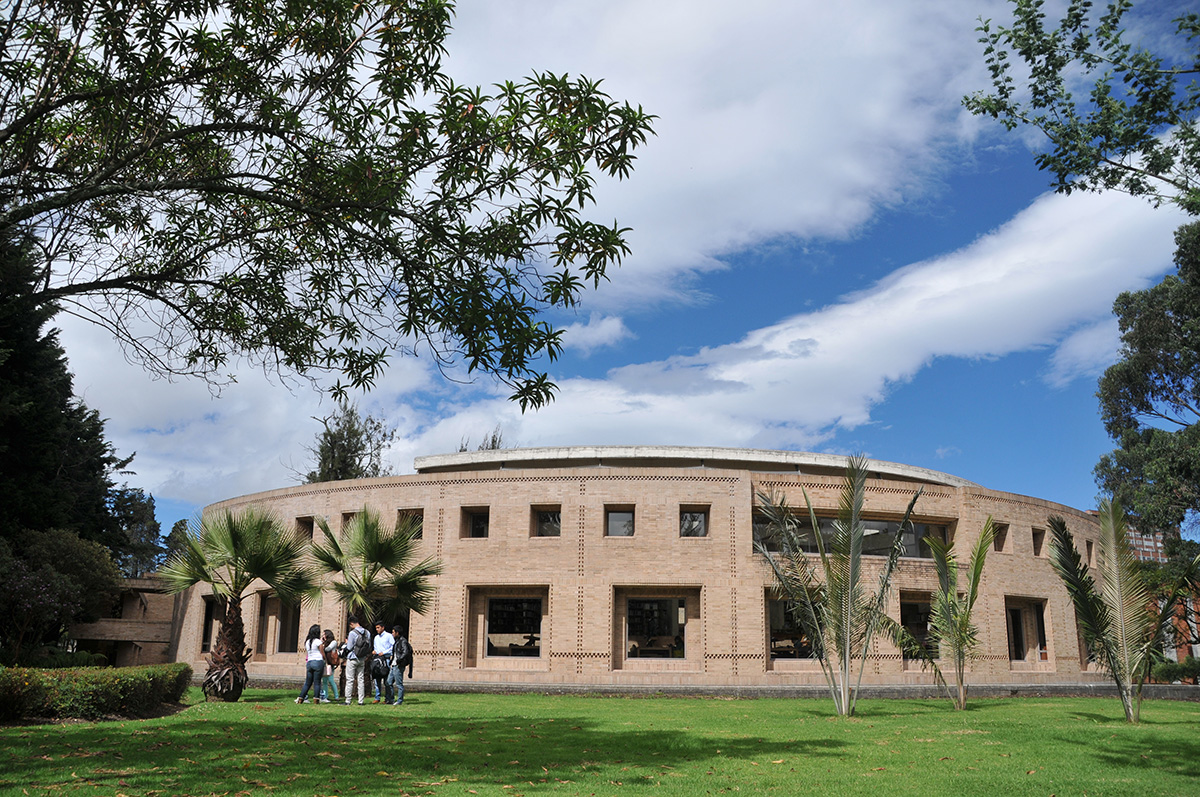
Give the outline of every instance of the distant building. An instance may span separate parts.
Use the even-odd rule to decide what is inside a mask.
[[[804,636],[772,592],[772,572],[753,542],[765,529],[756,512],[757,494],[773,492],[802,507],[806,491],[821,517],[835,516],[846,460],[840,456],[760,450],[637,446],[489,450],[417,458],[415,475],[297,486],[235,498],[209,507],[207,512],[261,505],[311,536],[317,518],[327,518],[336,531],[367,505],[391,521],[406,514],[422,518],[422,554],[440,558],[445,572],[434,580],[432,608],[426,615],[392,619],[409,623],[418,679],[453,684],[595,687],[691,685],[709,687],[822,684],[822,677]],[[1104,680],[1082,653],[1071,602],[1049,564],[1048,517],[1063,515],[1089,565],[1094,563],[1099,526],[1089,514],[1031,497],[991,490],[942,472],[872,460],[866,497],[868,581],[873,581],[914,490],[924,489],[888,603],[888,613],[919,636],[926,636],[936,574],[921,536],[951,537],[964,560],[990,514],[999,527],[976,607],[982,656],[971,665],[971,684],[1060,684]],[[302,630],[315,623],[345,637],[346,612],[330,593],[319,608],[284,604],[264,588],[243,603],[253,678],[298,679],[304,675],[299,645]],[[206,588],[190,589],[177,622],[178,658],[201,671],[220,619]],[[932,677],[880,638],[872,645],[864,684],[928,684]]]
[[[1161,532],[1155,532],[1144,534],[1131,529],[1127,536],[1136,557],[1141,561],[1162,564],[1167,562],[1167,557],[1164,549],[1163,536]]]
[[[123,579],[118,616],[111,618],[104,618],[92,623],[72,625],[70,632],[79,649],[106,654],[109,664],[116,666],[125,666],[167,663],[175,660],[173,624],[179,621],[183,602],[182,597],[166,594],[163,583],[154,575],[144,577]]]

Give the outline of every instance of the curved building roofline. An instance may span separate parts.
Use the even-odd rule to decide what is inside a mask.
[[[849,457],[807,452],[733,448],[644,445],[640,446],[575,446],[484,450],[418,457],[413,461],[416,472],[426,474],[433,473],[542,468],[614,467],[655,467],[736,469],[763,472],[805,472],[838,475],[844,473]],[[957,487],[981,487],[960,477],[925,468],[871,459],[867,467],[872,474],[923,483]]]

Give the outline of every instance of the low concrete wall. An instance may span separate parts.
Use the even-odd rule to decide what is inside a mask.
[[[585,685],[544,685],[503,682],[474,682],[442,681],[405,678],[406,691],[440,693],[504,693],[595,695],[639,696],[757,698],[829,698],[827,686],[712,687],[683,685],[590,687]],[[1114,683],[1074,683],[1067,684],[981,685],[969,686],[968,699],[1020,697],[1118,697]],[[949,698],[945,690],[925,685],[896,685],[892,686],[863,686],[858,695],[863,699],[930,699]],[[1164,699],[1200,702],[1200,686],[1177,684],[1148,684],[1142,695],[1147,699]],[[249,687],[298,690],[304,679],[252,679]],[[193,685],[200,685],[204,673],[199,671],[193,679]]]

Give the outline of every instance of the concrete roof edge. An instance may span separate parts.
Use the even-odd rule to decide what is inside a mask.
[[[423,456],[415,458],[414,467],[418,473],[483,470],[496,468],[517,469],[525,467],[537,467],[542,463],[567,463],[577,460],[581,465],[594,462],[633,460],[695,461],[699,467],[709,460],[743,465],[752,471],[755,464],[797,467],[845,468],[847,456],[806,452],[738,448],[635,445],[631,446],[576,446],[498,449]],[[868,466],[871,472],[953,487],[982,487],[977,484],[953,475],[921,467],[871,459]]]

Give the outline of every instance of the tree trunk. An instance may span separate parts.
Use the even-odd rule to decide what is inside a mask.
[[[225,616],[213,646],[209,659],[210,666],[205,676],[202,687],[204,693],[209,701],[237,702],[249,681],[245,665],[251,651],[246,647],[241,608],[241,597],[226,599]]]
[[[1124,710],[1127,722],[1134,723],[1138,721],[1137,713],[1135,709],[1132,692],[1129,684],[1118,681],[1118,689]]]

